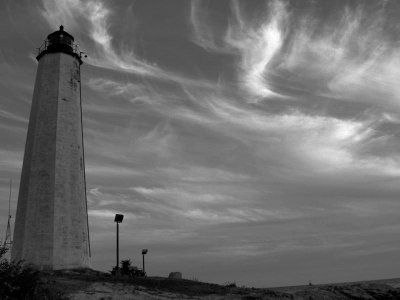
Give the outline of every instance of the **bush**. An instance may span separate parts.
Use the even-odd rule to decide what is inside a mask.
[[[135,266],[132,266],[132,263],[130,259],[126,259],[128,260],[123,260],[120,262],[120,266],[119,270],[121,274],[126,276],[133,277],[145,277],[146,275],[146,273],[142,271],[144,270],[139,269]],[[115,265],[112,270],[109,272],[113,275],[116,275],[117,271],[117,267]]]
[[[10,262],[4,258],[4,254],[9,250],[4,247],[0,247],[0,291],[1,299],[63,299],[61,295],[56,295],[44,287],[41,280],[39,271],[31,267],[24,266],[22,261],[16,262]]]
[[[227,282],[225,285],[225,287],[234,288],[238,287],[236,286],[236,282],[234,281],[232,282]]]

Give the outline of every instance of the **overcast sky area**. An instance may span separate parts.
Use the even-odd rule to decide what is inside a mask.
[[[9,179],[13,180],[12,213],[15,217],[21,168],[37,64],[37,49],[48,35],[62,25],[88,55],[82,66],[82,84],[86,175],[93,268],[108,272],[115,263],[115,212],[126,216],[120,227],[120,258],[130,258],[141,268],[141,249],[148,248],[146,269],[149,275],[167,276],[171,271],[181,271],[186,278],[223,284],[234,281],[239,285],[261,287],[336,282],[399,277],[400,187],[400,1],[321,1],[186,1],[182,0],[152,1],[61,0],[23,1],[1,0],[0,8],[0,235],[4,237],[7,221]]]

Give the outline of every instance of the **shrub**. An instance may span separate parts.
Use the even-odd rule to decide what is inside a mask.
[[[234,288],[238,287],[236,286],[236,282],[234,281],[232,282],[227,282],[225,285],[225,287]]]
[[[57,295],[50,290],[46,289],[42,284],[39,271],[31,267],[23,265],[23,261],[15,262],[10,262],[4,258],[4,254],[9,250],[4,247],[0,247],[0,291],[1,299],[63,299],[62,295]]]
[[[145,277],[146,275],[146,273],[142,271],[144,270],[139,269],[135,266],[132,266],[132,263],[130,259],[126,259],[128,260],[123,260],[120,262],[120,266],[119,270],[121,274],[126,276],[133,277]],[[112,275],[116,275],[117,269],[117,268],[115,265],[111,271],[110,271]]]

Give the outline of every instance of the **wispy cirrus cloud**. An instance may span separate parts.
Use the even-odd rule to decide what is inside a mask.
[[[74,34],[89,53],[86,85],[83,85],[86,164],[90,220],[95,245],[104,252],[104,241],[113,237],[112,217],[117,211],[126,214],[124,229],[129,250],[144,243],[154,245],[152,252],[160,267],[167,257],[175,258],[177,241],[180,245],[179,264],[183,256],[189,259],[188,266],[193,267],[193,252],[198,256],[202,271],[205,255],[208,259],[279,261],[278,270],[282,270],[282,261],[313,254],[302,261],[319,262],[314,258],[344,249],[342,258],[380,242],[377,236],[394,234],[397,206],[393,203],[399,188],[396,184],[400,175],[398,92],[397,83],[399,58],[395,48],[396,40],[386,38],[384,13],[379,10],[366,10],[364,2],[310,1],[234,1],[228,2],[193,1],[187,6],[177,7],[174,0],[158,11],[146,2],[135,1],[126,14],[128,3],[97,0],[69,0],[53,2],[43,0],[42,15],[55,30],[63,22],[67,30]],[[160,14],[168,20],[167,5],[175,18],[167,29],[175,34],[166,37],[166,27],[159,26]],[[9,115],[5,109],[4,118],[18,123],[18,114]],[[190,20],[191,35],[183,25]],[[138,23],[146,32],[135,32]],[[99,253],[102,265],[108,258]],[[254,265],[246,269],[253,275]],[[380,228],[371,234],[370,227]],[[10,170],[16,166],[2,164]],[[169,265],[160,272],[173,268]]]
[[[360,116],[354,119],[341,119],[329,116],[309,115],[295,110],[280,114],[270,114],[246,107],[223,97],[209,97],[208,101],[209,107],[216,119],[227,123],[231,135],[245,143],[252,144],[256,153],[263,156],[276,155],[274,146],[270,145],[269,140],[279,141],[277,147],[293,160],[293,167],[296,162],[310,167],[314,170],[322,170],[338,172],[355,168],[373,173],[377,171],[389,176],[397,176],[400,167],[398,157],[381,155],[383,148],[393,142],[392,132],[387,133],[377,130],[381,122],[385,123],[385,118],[376,120],[377,116]],[[269,151],[273,151],[273,155],[261,149],[268,143]],[[368,152],[368,149],[379,147],[381,151]],[[219,130],[225,130],[223,125]],[[237,129],[232,132],[232,126]],[[250,137],[247,132],[253,132]]]
[[[55,2],[47,0],[43,0],[43,7],[42,14],[51,26],[57,28],[61,20],[67,27],[78,30],[77,26],[82,26],[80,29],[88,27],[86,33],[93,43],[81,41],[83,49],[91,52],[87,59],[87,63],[99,67],[124,72],[165,81],[176,82],[180,84],[213,88],[215,84],[203,78],[191,78],[181,74],[159,67],[156,62],[150,62],[138,56],[135,52],[133,48],[123,44],[123,42],[118,42],[113,41],[113,36],[110,32],[111,23],[109,19],[114,12],[103,1],[99,0],[81,1],[83,0],[64,0]]]
[[[293,12],[289,10],[289,4],[284,1],[277,0],[269,2],[265,9],[265,13],[250,17],[246,13],[243,3],[232,0],[230,18],[224,34],[212,27],[212,21],[217,17],[200,2],[192,2],[190,19],[193,30],[193,42],[210,52],[227,53],[237,55],[237,78],[243,89],[249,93],[248,102],[258,101],[263,98],[280,99],[297,99],[296,94],[299,88],[318,95],[328,95],[333,98],[338,97],[344,100],[398,108],[399,90],[395,82],[399,75],[397,66],[400,62],[400,56],[393,50],[394,42],[387,33],[385,15],[386,5],[368,11],[363,4],[354,6],[344,5],[337,11],[335,20],[321,20],[316,12],[311,10],[294,18],[289,18]],[[280,77],[281,84],[276,86],[274,76]],[[284,85],[286,75],[291,79]]]
[[[292,167],[298,164],[310,167],[312,171],[341,172],[354,168],[360,169],[372,173],[377,172],[389,176],[395,176],[399,169],[398,159],[390,156],[379,155],[380,150],[369,153],[368,149],[381,148],[392,141],[391,135],[376,130],[387,118],[382,119],[376,115],[362,115],[353,119],[342,119],[330,116],[310,115],[297,110],[293,110],[277,114],[271,114],[246,105],[233,98],[229,99],[222,93],[207,94],[203,95],[199,92],[192,92],[186,89],[184,94],[178,97],[185,96],[200,109],[194,110],[189,106],[170,104],[153,90],[152,107],[161,113],[177,119],[202,124],[213,131],[221,133],[249,145],[253,145],[253,154],[263,157],[271,157],[284,154],[291,158],[286,160]],[[172,128],[160,130],[157,126],[146,138],[136,140],[134,148],[138,151],[142,149],[149,149],[150,153],[154,153],[153,143],[148,148],[146,140],[157,132],[156,137],[150,140],[156,141],[157,147],[163,155],[175,152],[176,148],[172,152],[165,147],[171,142],[163,145],[164,137],[160,136],[161,132],[171,132]],[[106,81],[102,86],[112,94],[122,94],[129,98],[141,94],[136,92],[138,87],[130,84],[124,85]],[[273,140],[280,141],[276,146],[268,145],[269,153],[264,150],[267,142]]]
[[[26,118],[22,117],[19,115],[15,113],[7,111],[7,110],[0,109],[0,115],[2,118],[6,118],[10,120],[15,121],[21,122],[27,125],[28,121]]]
[[[88,82],[88,86],[92,89],[98,92],[102,93],[106,93],[113,96],[123,96],[128,97],[129,100],[133,102],[140,100],[148,102],[151,101],[151,95],[153,92],[150,88],[145,86],[144,84],[128,82],[129,83],[124,83],[104,78],[90,78]]]
[[[192,203],[211,204],[222,204],[227,203],[238,202],[234,197],[220,194],[212,194],[202,193],[194,191],[190,191],[180,188],[164,188],[156,187],[152,188],[140,187],[135,187],[131,189],[143,195],[162,199],[165,201],[171,202],[172,201],[177,202],[178,206],[184,207]]]
[[[91,38],[97,51],[89,55],[88,62],[96,66],[113,69],[120,69],[142,75],[150,75],[155,76],[156,73],[161,71],[158,68],[144,62],[137,58],[132,51],[124,52],[117,54],[112,43],[112,37],[109,31],[109,16],[113,13],[102,1],[96,0],[87,1],[75,0],[50,1],[44,0],[42,13],[45,18],[53,28],[57,28],[62,21],[65,26],[66,30],[77,30],[79,26],[88,27],[86,34]],[[91,49],[90,44],[85,43],[84,48]]]
[[[143,174],[144,173],[138,171],[133,168],[130,168],[121,166],[100,164],[97,161],[96,164],[87,164],[86,168],[86,172],[89,176],[98,177],[106,177],[113,176],[114,178],[130,176],[138,176]]]
[[[19,151],[13,151],[2,149],[4,150],[0,150],[0,155],[2,158],[0,162],[0,166],[3,170],[17,172],[22,167],[22,163],[23,153]]]
[[[239,70],[239,80],[242,81],[246,90],[257,99],[276,97],[282,96],[278,92],[274,91],[274,88],[268,80],[268,78],[272,65],[274,59],[281,49],[283,45],[285,37],[285,31],[288,25],[289,15],[283,2],[279,1],[273,1],[269,4],[268,9],[269,13],[265,19],[249,22],[242,17],[238,1],[233,1],[232,4],[236,19],[232,20],[225,36],[225,42],[231,47],[238,50],[241,58]]]
[[[277,220],[286,220],[298,218],[302,213],[286,210],[271,209],[259,208],[246,208],[242,206],[242,200],[236,198],[231,195],[217,194],[207,194],[196,188],[189,186],[184,187],[161,188],[157,187],[152,188],[138,187],[134,187],[131,189],[140,194],[153,199],[160,203],[164,203],[177,209],[175,212],[176,216],[182,218],[198,222],[206,222],[210,224],[236,223],[257,222],[267,222]]]
[[[231,48],[223,41],[221,32],[219,36],[215,31],[215,26],[210,25],[213,21],[211,14],[212,12],[205,8],[201,1],[192,1],[190,8],[190,21],[192,26],[193,34],[191,37],[191,40],[198,45],[208,51],[214,52],[229,53],[235,53],[233,49]]]
[[[383,8],[368,12],[362,4],[353,9],[345,5],[337,16],[339,20],[335,23],[324,23],[311,14],[306,15],[298,21],[298,28],[294,29],[294,34],[287,52],[282,58],[280,67],[295,74],[301,74],[297,81],[307,85],[307,89],[313,89],[318,94],[328,94],[334,98],[339,98],[349,101],[366,103],[381,106],[387,106],[398,109],[399,90],[394,82],[399,75],[399,71],[395,66],[400,65],[400,57],[397,52],[393,50],[394,42],[387,34]]]
[[[184,165],[182,166],[177,166],[157,169],[157,172],[184,182],[201,183],[227,183],[244,182],[250,180],[251,178],[250,176],[239,172],[235,170],[234,172],[214,167],[210,167],[190,165]]]
[[[199,4],[201,2],[192,2],[190,18],[194,33],[193,41],[200,46],[209,51],[220,52],[227,52],[235,54],[239,56],[237,68],[237,73],[238,79],[244,90],[248,92],[250,98],[249,102],[256,101],[265,98],[282,98],[283,95],[276,91],[268,79],[274,59],[281,49],[284,43],[287,28],[289,20],[289,14],[283,1],[273,1],[269,4],[265,14],[261,18],[251,19],[246,19],[241,12],[241,8],[238,1],[232,1],[231,4],[233,13],[224,36],[216,36],[212,28],[206,25],[207,13]]]

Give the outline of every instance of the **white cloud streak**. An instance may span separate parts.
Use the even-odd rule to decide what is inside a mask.
[[[268,78],[272,70],[272,64],[276,56],[283,45],[285,37],[285,31],[288,25],[289,15],[283,2],[279,1],[272,1],[268,7],[269,14],[262,20],[246,20],[241,13],[241,9],[238,1],[232,1],[233,18],[231,19],[224,38],[218,43],[224,46],[217,45],[217,38],[210,27],[207,26],[207,13],[200,7],[199,2],[194,1],[192,4],[190,18],[194,33],[193,41],[200,46],[209,51],[236,53],[240,58],[237,68],[238,72],[238,78],[244,90],[249,93],[250,102],[256,102],[261,99],[270,98],[284,98],[273,87]]]
[[[287,220],[297,218],[302,214],[293,211],[277,210],[261,208],[247,208],[243,207],[242,200],[236,198],[228,195],[203,193],[203,191],[192,191],[177,187],[167,188],[161,188],[155,187],[151,188],[139,187],[133,187],[132,190],[147,197],[150,197],[159,201],[166,203],[180,209],[176,212],[179,217],[186,218],[193,221],[201,222],[205,222],[209,224],[237,223],[252,222],[262,222],[278,220]]]
[[[232,49],[228,47],[221,41],[220,41],[218,36],[216,36],[210,25],[211,19],[209,15],[210,12],[206,11],[202,6],[200,1],[192,1],[191,4],[190,15],[190,19],[192,26],[193,32],[192,41],[203,48],[208,51],[226,53],[233,53]]]
[[[149,103],[152,99],[151,95],[154,92],[149,88],[142,84],[132,83],[130,82],[126,83],[122,83],[112,80],[104,78],[90,78],[88,82],[89,87],[94,90],[100,93],[106,93],[112,96],[123,96],[128,97],[131,102],[135,102],[141,100]]]
[[[237,1],[232,2],[237,20],[231,24],[227,31],[225,42],[230,46],[238,50],[241,57],[240,69],[241,73],[241,78],[247,91],[256,97],[261,98],[278,97],[280,95],[274,91],[270,83],[268,83],[268,77],[274,57],[278,54],[283,45],[285,35],[284,30],[287,25],[289,16],[283,3],[279,1],[274,1],[269,4],[269,17],[262,25],[255,28],[255,24],[245,24],[245,20],[241,19],[240,8]]]
[[[374,154],[360,154],[365,146],[375,145],[379,147],[383,147],[382,141],[391,137],[381,133],[378,137],[374,137],[377,133],[375,128],[380,121],[373,120],[378,116],[373,115],[347,120],[328,116],[310,115],[294,110],[280,114],[269,114],[236,101],[231,100],[220,94],[202,96],[200,93],[192,94],[189,90],[185,90],[187,97],[202,108],[201,113],[179,106],[169,106],[161,101],[157,101],[158,111],[178,119],[200,123],[215,131],[229,135],[247,144],[252,144],[255,152],[262,157],[275,155],[271,153],[265,153],[265,142],[272,139],[279,140],[279,147],[283,147],[286,153],[294,165],[298,162],[316,172],[342,172],[354,168],[368,172],[381,174],[387,176],[396,176],[400,167],[396,157],[379,157]],[[150,139],[157,142],[158,155],[172,153],[170,149],[171,142],[166,142],[174,136],[162,134],[170,131],[160,130],[156,128],[145,138],[138,139],[135,145],[136,151],[140,150],[154,152],[152,141],[148,147],[146,140],[156,133],[156,137]],[[139,97],[141,87],[129,84],[125,85],[120,85],[114,82],[100,80],[110,94],[123,94],[134,97],[136,90]],[[393,119],[393,113],[388,117],[384,117],[385,120]],[[152,108],[158,96],[153,96]]]
[[[44,8],[42,14],[48,22],[53,28],[57,28],[61,21],[65,26],[66,30],[77,30],[77,24],[83,24],[88,25],[88,33],[97,48],[97,53],[90,54],[88,60],[89,63],[100,67],[114,69],[119,69],[132,72],[136,74],[145,75],[150,75],[155,76],[159,69],[138,59],[133,52],[125,52],[118,55],[114,49],[112,43],[112,37],[109,31],[109,21],[108,19],[112,12],[102,1],[94,0],[90,1],[74,0],[51,1],[43,0]]]
[[[234,104],[226,99],[219,97],[208,103],[219,120],[223,120],[234,126],[239,130],[245,130],[244,134],[236,136],[246,143],[252,140],[258,141],[256,145],[260,145],[260,155],[273,155],[264,152],[263,148],[265,144],[263,140],[267,141],[273,138],[279,141],[279,147],[287,151],[287,155],[296,161],[301,161],[315,171],[320,170],[339,172],[352,169],[362,170],[373,173],[377,172],[383,175],[396,176],[400,170],[399,157],[380,157],[373,154],[359,154],[365,146],[375,144],[383,148],[385,139],[391,139],[389,135],[381,135],[375,138],[375,120],[367,118],[363,120],[344,120],[328,116],[309,115],[296,111],[283,114],[273,115],[266,114],[254,109],[249,109]],[[254,133],[250,138],[246,133],[247,129]]]
[[[303,14],[295,20],[291,20],[287,2],[276,0],[270,2],[266,14],[262,17],[248,17],[238,1],[231,1],[231,17],[225,35],[222,35],[211,26],[213,14],[197,1],[192,3],[190,17],[193,33],[192,41],[210,52],[233,53],[238,56],[237,75],[242,88],[249,93],[248,102],[257,102],[262,99],[292,99],[297,98],[275,86],[271,76],[278,75],[284,70],[295,76],[300,85],[306,85],[305,89],[314,93],[355,102],[362,102],[399,109],[400,90],[398,85],[400,56],[394,49],[395,43],[386,36],[384,25],[385,17],[383,11],[366,12],[361,5],[355,8],[344,6],[338,15],[339,21],[333,24],[329,22],[322,23],[313,13]],[[285,89],[293,88],[289,85]]]
[[[326,90],[332,98],[340,98],[348,101],[369,103],[375,105],[399,109],[400,90],[396,81],[400,74],[398,66],[400,62],[400,55],[393,50],[394,42],[385,36],[384,17],[381,11],[376,11],[373,16],[360,7],[353,9],[346,7],[343,11],[340,21],[336,24],[323,25],[319,28],[319,23],[311,16],[302,19],[298,28],[296,28],[291,46],[281,62],[281,68],[288,70],[293,73],[301,75],[303,81],[309,82],[308,88],[313,88],[312,81],[320,83],[316,86],[319,91]]]
[[[0,162],[0,166],[3,170],[12,171],[18,171],[21,169],[22,165],[22,161],[23,155],[21,152],[5,150],[3,149],[1,150],[0,151],[0,155],[1,159]]]
[[[28,122],[28,120],[26,118],[22,117],[19,115],[15,113],[10,112],[6,110],[4,110],[0,108],[0,115],[2,118],[6,118],[10,120],[15,121],[21,122],[27,124]]]
[[[192,79],[170,71],[158,67],[156,63],[152,63],[138,57],[135,53],[133,49],[127,50],[126,46],[120,46],[118,51],[113,43],[113,37],[110,31],[111,24],[108,18],[114,13],[111,9],[107,7],[103,1],[97,0],[84,1],[80,0],[62,0],[58,1],[42,0],[44,7],[42,15],[54,29],[58,27],[61,20],[66,25],[66,28],[77,29],[76,24],[81,24],[88,27],[88,35],[94,43],[95,47],[87,60],[88,63],[98,67],[136,74],[141,76],[154,78],[166,81],[176,82],[181,84],[213,88],[214,84],[203,79],[198,78]],[[91,47],[90,44],[83,44],[83,48],[88,51]]]

